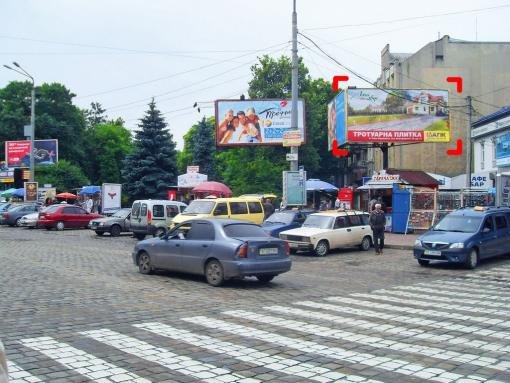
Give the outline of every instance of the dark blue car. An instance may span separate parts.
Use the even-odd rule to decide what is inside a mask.
[[[480,259],[501,255],[510,252],[510,207],[475,207],[473,208],[463,208],[448,214],[436,225],[417,239],[414,246],[414,256],[421,266],[427,266],[431,262],[442,262],[462,264],[468,268],[472,269],[476,267]]]
[[[296,210],[282,210],[274,213],[265,220],[262,225],[262,228],[270,235],[277,238],[279,237],[279,233],[283,231],[301,227],[303,223],[308,215],[314,212],[313,210],[308,211]]]

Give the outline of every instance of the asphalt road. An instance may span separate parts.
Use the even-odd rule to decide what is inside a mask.
[[[334,382],[510,382],[510,265],[506,257],[483,263],[475,272],[449,266],[419,267],[408,250],[387,249],[382,257],[352,249],[339,251],[323,258],[301,255],[293,256],[293,269],[267,285],[261,285],[253,278],[227,283],[224,287],[214,288],[206,284],[203,277],[164,272],[149,276],[140,275],[131,260],[131,251],[137,240],[126,235],[116,238],[98,237],[91,231],[81,230],[61,232],[0,227],[0,337],[7,349],[12,382],[259,382]]]

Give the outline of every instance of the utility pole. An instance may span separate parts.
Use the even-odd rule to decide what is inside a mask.
[[[466,146],[466,188],[469,189],[471,188],[471,152],[472,148],[471,137],[472,112],[472,100],[471,96],[467,96],[467,100],[469,111],[469,118],[467,135]]]
[[[297,23],[296,0],[293,0],[292,27],[292,62],[291,85],[292,103],[291,122],[291,130],[298,130],[298,66],[297,43]],[[298,160],[290,160],[290,171],[298,171]],[[298,146],[291,146],[290,153],[297,157],[298,153]]]

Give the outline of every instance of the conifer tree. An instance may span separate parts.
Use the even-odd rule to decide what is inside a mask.
[[[136,132],[133,152],[126,159],[124,163],[124,169],[122,173],[126,183],[125,188],[131,200],[137,199],[158,198],[167,199],[167,191],[170,186],[176,185],[177,177],[177,168],[175,144],[172,134],[169,131],[160,111],[156,107],[154,100],[149,104],[149,108],[139,124],[140,130]]]
[[[215,135],[214,122],[213,118],[206,120],[205,117],[198,123],[194,136],[193,149],[193,165],[198,165],[201,173],[208,175],[208,180],[216,180],[215,152],[216,150]]]

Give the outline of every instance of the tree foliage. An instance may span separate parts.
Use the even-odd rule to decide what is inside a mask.
[[[79,188],[90,183],[89,179],[88,179],[79,167],[66,160],[59,160],[56,164],[47,166],[40,166],[35,168],[35,179],[40,185],[49,184],[56,188],[58,192],[69,191]]]
[[[129,154],[124,162],[124,168],[122,172],[123,177],[126,183],[126,190],[131,199],[148,198],[167,198],[167,191],[169,187],[176,184],[177,176],[177,171],[175,143],[171,134],[166,128],[167,124],[165,123],[161,113],[157,108],[153,100],[149,105],[149,108],[139,124],[140,130],[136,132],[133,152]]]

